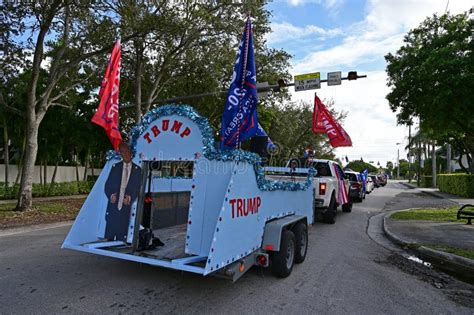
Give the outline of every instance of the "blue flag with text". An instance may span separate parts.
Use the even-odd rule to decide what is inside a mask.
[[[238,146],[242,141],[256,135],[258,127],[258,121],[256,107],[258,102],[256,84],[256,71],[253,46],[253,40],[252,27],[250,19],[248,17],[245,27],[236,60],[222,118],[220,139],[221,141],[221,149],[234,148]]]
[[[365,171],[360,172],[361,177],[363,186],[363,190],[365,194],[366,191],[366,185],[368,177],[368,170],[366,169],[363,170]]]

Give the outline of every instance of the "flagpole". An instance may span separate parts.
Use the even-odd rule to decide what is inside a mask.
[[[245,82],[247,65],[250,34],[251,29],[250,28],[247,32],[247,24],[250,18],[250,13],[247,17],[247,20],[245,24],[245,30],[246,36],[244,54],[243,64],[243,68],[241,74],[242,75],[241,82],[241,90],[244,86]],[[237,134],[236,143],[236,147],[237,149],[241,149],[240,135],[241,121],[242,120],[238,119]],[[240,90],[239,103],[239,114],[241,113],[242,109],[242,104],[243,94]]]

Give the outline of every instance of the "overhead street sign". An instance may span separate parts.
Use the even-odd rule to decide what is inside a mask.
[[[327,75],[327,84],[328,86],[341,85],[341,71],[337,71],[339,72],[329,72]]]
[[[320,74],[321,73],[317,72],[315,73],[311,73],[299,75],[294,76],[295,86],[295,90],[296,92],[301,91],[314,89],[318,89],[321,87],[320,82]]]

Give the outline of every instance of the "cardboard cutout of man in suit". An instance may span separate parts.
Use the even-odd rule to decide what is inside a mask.
[[[137,199],[140,186],[141,170],[139,166],[132,162],[132,154],[130,148],[126,143],[122,142],[118,147],[122,157],[122,161],[115,164],[112,167],[105,185],[105,193],[108,199],[107,209],[105,218],[106,220],[106,226],[104,238],[111,240],[115,240],[126,241],[130,222],[131,204]]]

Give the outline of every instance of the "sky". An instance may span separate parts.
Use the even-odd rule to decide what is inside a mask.
[[[353,147],[336,148],[336,156],[342,160],[346,156],[351,160],[362,159],[385,167],[387,160],[396,163],[398,149],[400,158],[406,158],[407,153],[405,149],[408,143],[408,127],[396,125],[396,114],[391,111],[385,97],[391,89],[387,86],[386,63],[384,57],[388,52],[395,53],[403,43],[403,37],[409,30],[418,26],[425,18],[434,14],[443,14],[447,8],[449,12],[456,14],[469,10],[473,4],[470,0],[323,0],[275,0],[267,6],[272,13],[271,22],[272,32],[265,36],[269,47],[283,49],[292,55],[290,74],[294,75],[321,71],[321,78],[325,80],[327,72],[342,71],[342,75],[346,76],[348,71],[357,71],[359,75],[366,74],[367,78],[354,81],[343,81],[341,86],[328,86],[323,82],[320,89],[308,91],[292,92],[292,101],[300,101],[313,102],[315,91],[322,100],[335,100],[335,110],[348,112],[343,126],[352,139]]]

